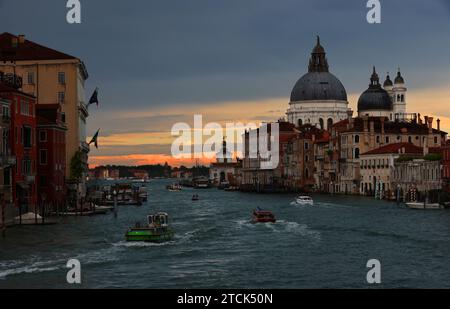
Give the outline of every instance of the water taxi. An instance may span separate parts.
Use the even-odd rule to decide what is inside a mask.
[[[148,221],[147,226],[142,226],[138,223],[133,227],[128,230],[125,236],[127,241],[159,242],[169,241],[173,238],[174,234],[173,230],[170,229],[168,225],[168,213],[160,212],[155,214],[146,216]]]
[[[300,205],[314,205],[313,199],[311,197],[307,196],[297,196],[296,199],[296,203]]]
[[[262,210],[258,208],[259,209],[254,210],[253,213],[251,222],[254,223],[275,223],[276,221],[276,219],[274,215],[271,211]]]

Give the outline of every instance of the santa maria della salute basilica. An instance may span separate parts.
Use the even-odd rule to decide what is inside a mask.
[[[308,67],[308,72],[298,80],[292,90],[285,119],[279,119],[279,164],[272,169],[262,168],[260,157],[252,157],[245,146],[242,161],[242,172],[239,176],[241,189],[260,192],[313,191],[317,192],[370,195],[380,198],[392,199],[422,196],[441,189],[450,174],[450,160],[440,160],[441,157],[450,158],[450,145],[447,141],[447,133],[441,130],[439,119],[414,113],[406,113],[407,90],[404,79],[399,68],[392,80],[388,73],[382,82],[375,67],[360,76],[367,76],[368,86],[359,96],[356,114],[349,106],[346,89],[339,79],[331,73],[325,50],[318,37],[317,42],[312,51]],[[255,132],[245,131],[244,145],[249,145],[250,136],[259,134]],[[449,175],[446,179],[441,172],[447,170]]]
[[[308,72],[299,79],[293,88],[290,99],[289,108],[286,113],[288,121],[297,126],[301,126],[305,124],[310,124],[319,128],[329,130],[334,123],[338,122],[351,117],[353,113],[348,105],[347,94],[345,88],[339,79],[330,72],[325,50],[321,44],[318,36],[316,46],[314,47],[309,61]],[[386,117],[391,120],[405,119],[408,115],[406,113],[406,89],[404,81],[399,69],[396,77],[393,83],[388,74],[382,87],[374,66],[370,82],[369,87],[361,96],[358,102],[358,116],[371,116]]]

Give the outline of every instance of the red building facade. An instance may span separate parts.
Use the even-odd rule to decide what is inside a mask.
[[[66,141],[66,134],[67,128],[62,118],[61,108],[59,104],[42,104],[36,106],[37,124],[37,146],[38,158],[37,162],[39,202],[50,204],[55,206],[64,202],[66,193],[65,178],[66,159],[65,155]]]
[[[36,119],[35,114],[36,98],[20,91],[13,84],[3,83],[0,86],[0,95],[11,102],[10,109],[11,120],[9,137],[12,156],[13,154],[16,159],[16,163],[12,170],[12,194],[13,202],[16,207],[20,207],[20,212],[36,211],[37,203],[36,166],[37,156],[36,137]]]

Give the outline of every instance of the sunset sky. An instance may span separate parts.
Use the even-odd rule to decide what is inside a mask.
[[[129,1],[82,0],[82,25],[68,25],[65,20],[66,11],[65,1],[55,0],[25,1],[21,0],[0,0],[0,29],[16,34],[24,33],[28,39],[78,57],[86,63],[90,76],[86,86],[88,97],[97,85],[100,89],[100,107],[91,106],[88,122],[88,135],[92,135],[100,127],[99,149],[91,149],[90,164],[140,164],[168,162],[175,165],[193,163],[185,160],[176,160],[170,157],[171,127],[176,122],[193,123],[193,114],[203,114],[203,122],[243,122],[275,121],[285,114],[293,85],[307,70],[307,64],[317,34],[326,50],[331,72],[341,80],[347,91],[351,108],[356,112],[356,105],[359,95],[367,88],[373,64],[383,81],[387,71],[393,78],[399,66],[408,87],[407,102],[408,112],[415,112],[440,118],[442,128],[450,133],[450,0],[396,0],[382,1],[382,24],[370,26],[366,21],[366,0],[321,0],[317,1],[285,0],[140,0]],[[12,15],[8,12],[20,10],[20,15]]]

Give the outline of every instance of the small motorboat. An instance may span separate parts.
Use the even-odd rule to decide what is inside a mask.
[[[444,209],[444,207],[438,203],[433,203],[415,202],[407,202],[406,205],[408,207],[411,209],[426,210],[435,210]]]
[[[199,200],[199,196],[196,194],[195,193],[192,197],[192,201],[198,201]]]
[[[307,196],[297,196],[296,199],[296,203],[300,205],[314,205],[313,199],[311,197]]]
[[[157,243],[162,242],[169,241],[173,238],[174,234],[173,230],[170,229],[168,225],[168,213],[160,212],[155,214],[147,216],[147,226],[143,226],[142,227],[140,223],[136,223],[135,227],[130,228],[127,232],[125,236],[127,241],[157,242]]]
[[[251,222],[254,223],[275,223],[276,221],[276,219],[274,215],[271,211],[263,210],[262,210],[259,208],[257,208],[257,209],[253,211],[253,214]]]

